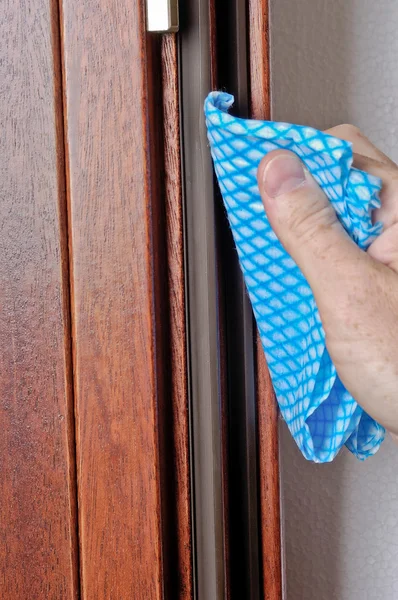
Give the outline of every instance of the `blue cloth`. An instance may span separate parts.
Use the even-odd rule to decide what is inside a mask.
[[[211,151],[217,176],[235,241],[241,266],[261,337],[281,413],[305,458],[317,462],[329,462],[335,457],[344,444],[361,460],[377,452],[385,434],[384,429],[361,409],[340,381],[325,345],[325,337],[320,318],[310,286],[297,266],[281,245],[270,227],[258,190],[256,174],[260,160],[270,151],[283,148],[293,151],[300,157],[329,198],[342,224],[351,237],[362,249],[366,249],[381,231],[381,223],[372,224],[371,210],[381,205],[377,197],[382,184],[379,179],[352,167],[353,154],[351,144],[309,127],[280,123],[239,119],[227,113],[233,102],[233,96],[222,92],[212,92],[205,101],[205,114]]]

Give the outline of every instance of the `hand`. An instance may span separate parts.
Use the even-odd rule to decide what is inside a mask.
[[[271,225],[282,244],[298,265],[311,287],[319,310],[326,336],[326,345],[342,382],[357,402],[376,420],[394,434],[398,434],[398,167],[363,136],[360,131],[349,125],[343,125],[327,131],[332,135],[353,142],[354,166],[382,178],[383,186],[380,196],[382,207],[375,211],[374,219],[383,221],[384,231],[365,252],[360,250],[344,231],[328,199],[296,155],[284,150],[271,152],[262,160],[258,172],[259,187],[267,215]]]

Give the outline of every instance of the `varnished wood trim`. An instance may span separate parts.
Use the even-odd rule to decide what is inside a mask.
[[[218,69],[218,62],[217,39],[217,23],[216,4],[216,0],[208,0],[209,14],[209,38],[210,60],[209,64],[210,66],[210,81],[212,90],[216,90],[219,84]]]
[[[161,47],[162,74],[164,170],[167,256],[169,311],[169,332],[171,396],[173,459],[172,465],[175,482],[175,519],[174,523],[177,551],[176,563],[172,567],[178,579],[173,598],[183,600],[192,600],[193,592],[192,536],[189,435],[186,324],[186,310],[184,256],[184,232],[180,134],[180,113],[178,68],[178,41],[175,33],[162,36]]]
[[[65,110],[65,126],[68,160],[70,248],[73,286],[72,301],[77,438],[82,596],[86,599],[132,598],[158,600],[164,596],[165,560],[162,515],[163,485],[166,475],[161,465],[165,459],[162,442],[166,435],[163,421],[167,364],[164,353],[163,301],[164,253],[160,238],[164,229],[162,199],[160,194],[157,125],[161,106],[156,107],[152,92],[160,75],[151,68],[157,50],[145,34],[144,4],[137,1],[121,3],[117,0],[94,4],[91,0],[62,0]]]
[[[249,18],[249,59],[250,81],[250,108],[251,118],[260,119],[270,119],[270,72],[269,49],[269,11],[268,0],[248,0]]]
[[[264,600],[282,600],[281,537],[280,520],[279,460],[278,441],[278,411],[271,380],[260,338],[257,335],[257,396],[258,418],[258,438],[260,485],[261,529],[261,553],[263,596]]]
[[[0,454],[1,458],[0,479],[1,514],[0,523],[0,596],[5,599],[39,598],[74,600],[78,598],[78,581],[73,409],[65,188],[58,8],[55,1],[34,0],[30,2],[5,0],[1,7],[2,36],[0,43],[0,78],[3,92],[0,97],[1,147],[0,205],[0,278],[1,282],[0,311]]]
[[[280,518],[279,460],[278,445],[278,411],[271,381],[260,339],[257,333],[256,352],[257,374],[258,447],[260,482],[261,536],[263,594],[264,600],[281,600],[282,596],[281,537]],[[249,0],[250,102],[251,117],[257,119],[270,119],[270,73],[269,50],[269,13],[268,0]]]

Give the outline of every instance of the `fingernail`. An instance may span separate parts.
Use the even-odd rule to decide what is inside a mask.
[[[302,162],[293,154],[279,154],[266,165],[263,175],[264,192],[268,197],[275,198],[283,194],[290,192],[294,190],[304,183],[305,179],[305,174]]]

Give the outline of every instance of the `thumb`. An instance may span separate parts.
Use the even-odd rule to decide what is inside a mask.
[[[297,264],[309,283],[317,300],[322,300],[326,297],[333,302],[333,296],[343,293],[344,281],[356,272],[357,263],[367,256],[352,241],[343,229],[329,200],[300,160],[293,152],[277,150],[268,154],[261,162],[258,171],[258,184],[267,216],[274,231],[281,243]]]

